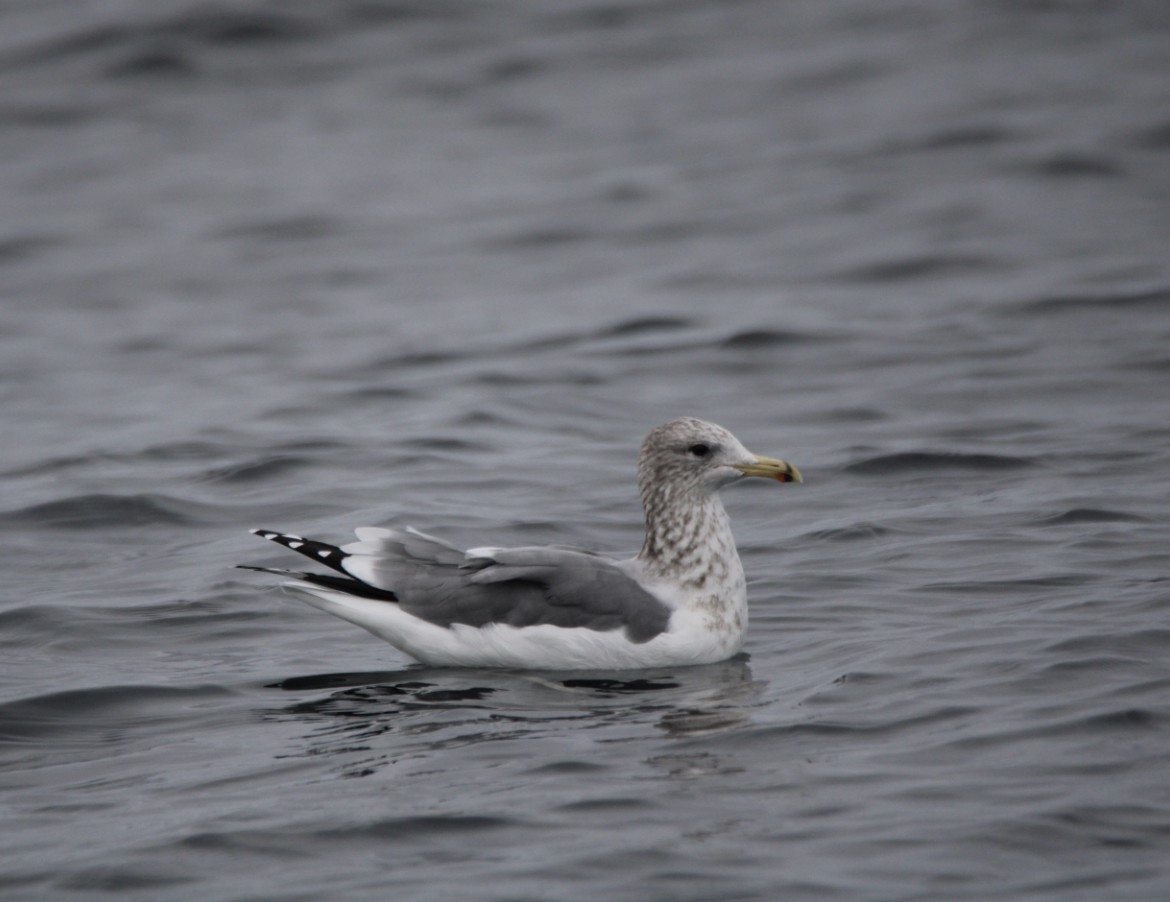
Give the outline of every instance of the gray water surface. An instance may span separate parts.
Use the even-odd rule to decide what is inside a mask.
[[[0,523],[0,893],[7,898],[556,900],[911,899],[1160,899],[1170,894],[1170,21],[1164,3],[837,2],[731,3],[44,2],[0,8],[0,399],[3,405]],[[426,669],[355,628],[296,603],[235,563],[293,564],[245,530],[276,527],[340,543],[359,525],[410,524],[460,544],[565,543],[630,555],[642,538],[632,465],[644,432],[679,414],[719,421],[754,450],[796,462],[806,485],[743,484],[725,492],[749,579],[753,621],[744,655],[721,665],[624,673],[536,674]]]

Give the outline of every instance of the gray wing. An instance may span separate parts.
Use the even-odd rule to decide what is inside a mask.
[[[392,592],[402,609],[421,619],[445,627],[460,623],[479,628],[496,622],[516,627],[547,624],[562,627],[601,630],[624,629],[630,640],[642,644],[665,630],[672,611],[610,559],[569,549],[540,547],[474,549],[468,552],[416,530],[358,529],[359,541],[341,548],[346,554],[339,568],[366,584]]]

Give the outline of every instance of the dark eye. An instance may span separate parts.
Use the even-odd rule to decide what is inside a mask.
[[[688,447],[688,452],[693,455],[701,458],[707,456],[711,450],[707,444],[701,443],[696,443]]]

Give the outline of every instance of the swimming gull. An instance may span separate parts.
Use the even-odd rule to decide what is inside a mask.
[[[293,577],[283,585],[311,605],[360,626],[421,662],[433,665],[533,669],[619,669],[711,663],[729,658],[742,647],[748,618],[745,577],[718,489],[747,476],[800,483],[798,468],[782,460],[753,455],[727,429],[701,420],[684,417],[656,427],[644,438],[638,464],[638,482],[645,515],[645,541],[637,557],[619,561],[591,553],[557,547],[477,547],[465,551],[416,529],[357,528],[358,541],[340,547],[269,530],[253,530],[254,534],[284,546],[333,569],[339,575],[243,567]]]

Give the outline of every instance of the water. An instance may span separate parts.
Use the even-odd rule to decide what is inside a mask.
[[[294,899],[1153,899],[1170,893],[1170,660],[1170,341],[1170,19],[1161,3],[846,2],[683,4],[45,2],[0,10],[0,198],[0,395],[4,405],[0,709],[0,884],[5,898]],[[631,554],[640,539],[632,460],[647,428],[682,413],[722,422],[754,449],[798,463],[805,486],[739,485],[726,493],[750,582],[754,617],[745,656],[717,666],[638,673],[526,674],[424,669],[356,629],[288,600],[234,563],[290,563],[244,530],[259,525],[343,541],[353,525],[409,523],[459,543],[564,542]]]

